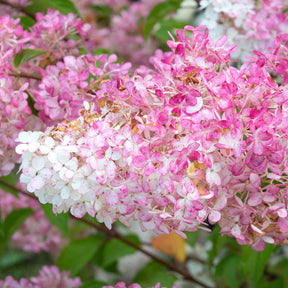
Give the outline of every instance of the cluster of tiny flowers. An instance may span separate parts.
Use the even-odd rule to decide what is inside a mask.
[[[36,13],[36,23],[30,29],[31,40],[30,43],[31,47],[49,51],[49,56],[46,55],[47,64],[46,65],[58,59],[62,59],[66,55],[79,55],[79,48],[82,48],[85,43],[85,39],[87,36],[90,29],[90,24],[86,23],[86,24],[74,14],[70,13],[67,15],[62,15],[59,11],[55,11],[49,8],[46,14]],[[78,39],[72,38],[73,34]],[[45,66],[43,59],[43,66]]]
[[[24,251],[33,252],[37,253],[41,251],[45,251],[50,252],[53,254],[57,253],[60,248],[65,244],[62,239],[60,231],[49,223],[49,222],[45,216],[43,211],[35,199],[31,199],[21,194],[19,198],[9,193],[0,190],[0,205],[2,214],[2,218],[6,219],[5,218],[11,211],[15,209],[26,208],[31,208],[35,211],[31,216],[26,219],[17,231],[13,234],[12,239],[12,244],[20,248]]]
[[[114,286],[108,285],[110,286],[104,286],[101,288],[142,288],[142,286],[140,284],[136,283],[131,284],[128,286],[122,281],[123,282],[119,282]],[[155,285],[156,286],[150,287],[153,288],[168,288],[166,287],[161,286],[160,282]],[[178,288],[178,286],[177,285],[173,285],[172,288]]]
[[[58,61],[56,65],[50,65],[41,71],[42,79],[35,88],[30,90],[34,96],[35,108],[39,111],[38,115],[46,124],[57,123],[63,120],[71,120],[77,118],[84,101],[91,101],[95,96],[93,91],[96,89],[100,82],[107,78],[120,78],[127,73],[132,64],[128,63],[118,64],[116,55],[92,55],[88,54],[77,57],[71,56],[65,56],[62,61]]]
[[[230,54],[237,48],[232,45],[226,46],[227,36],[220,38],[216,44],[209,38],[208,31],[203,25],[196,28],[189,26],[177,32],[177,38],[167,42],[172,52],[157,51],[152,60],[156,71],[136,70],[133,76],[125,75],[120,78],[106,79],[98,83],[90,104],[86,101],[80,117],[73,120],[65,121],[42,132],[23,132],[19,134],[16,152],[22,155],[22,173],[20,180],[27,185],[27,189],[38,197],[41,203],[52,203],[55,213],[70,210],[77,218],[89,213],[110,228],[112,223],[118,219],[128,226],[130,218],[139,221],[143,231],[152,230],[157,233],[167,233],[174,231],[184,236],[183,231],[194,231],[208,219],[210,223],[220,223],[222,233],[235,237],[239,243],[251,245],[255,249],[262,250],[266,242],[278,244],[287,242],[288,225],[286,188],[288,160],[287,147],[288,116],[285,104],[287,96],[287,85],[277,85],[260,59],[245,64],[239,69],[229,66]],[[284,39],[283,35],[275,53],[284,56],[275,62],[285,60]]]
[[[122,65],[114,63],[118,60],[114,54],[109,57],[105,55],[96,56],[88,55],[79,58],[80,49],[84,47],[90,24],[85,24],[73,14],[63,15],[48,8],[47,14],[36,13],[36,23],[26,32],[19,23],[20,19],[14,19],[7,15],[0,18],[0,111],[0,175],[8,175],[19,161],[19,157],[15,152],[15,140],[19,132],[23,131],[44,129],[45,125],[55,123],[67,119],[72,119],[78,116],[80,107],[84,100],[89,100],[94,97],[89,91],[91,87],[96,88],[98,82],[106,77],[121,77],[126,74],[131,65],[127,63]],[[40,49],[48,52],[33,59],[16,69],[13,64],[14,57],[24,49]],[[36,120],[28,104],[28,97],[35,102],[42,122]],[[85,82],[90,77],[90,83]]]
[[[249,58],[260,67],[265,67],[270,73],[274,77],[278,84],[284,86],[288,84],[288,34],[280,34],[275,38],[274,43],[275,49],[271,49],[270,53],[265,53],[254,50],[255,58]]]
[[[210,29],[213,39],[217,39],[223,35],[228,35],[229,39],[229,43],[237,43],[239,51],[232,56],[244,62],[246,61],[246,56],[251,55],[253,50],[268,52],[268,48],[273,46],[273,39],[279,34],[287,32],[287,26],[288,16],[287,12],[288,4],[287,0],[271,0],[273,1],[261,0],[257,1],[251,0],[240,1],[236,0],[231,1],[229,0],[218,0],[214,1],[210,0],[203,0],[199,2],[203,9],[205,9],[198,22],[205,25]]]
[[[32,277],[28,280],[23,278],[18,281],[9,276],[6,277],[5,280],[0,280],[0,288],[40,288],[77,288],[81,286],[81,281],[79,277],[74,278],[70,278],[70,272],[62,271],[61,273],[57,266],[43,266],[39,273],[39,275],[35,277]]]
[[[29,85],[28,83],[19,81],[14,77],[10,77],[9,75],[13,70],[11,63],[16,53],[20,53],[21,52],[25,42],[31,38],[28,35],[19,24],[19,19],[16,20],[8,16],[0,17],[0,98],[0,175],[8,175],[14,167],[15,162],[19,162],[19,158],[15,153],[15,140],[19,132],[25,128],[30,120],[32,120],[31,111],[27,102],[28,95],[25,91]]]

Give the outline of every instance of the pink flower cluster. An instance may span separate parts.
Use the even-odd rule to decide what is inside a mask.
[[[49,252],[53,254],[57,253],[64,244],[61,233],[58,229],[51,225],[45,216],[43,211],[35,199],[31,199],[20,194],[18,198],[11,194],[0,190],[0,205],[2,214],[2,218],[6,219],[5,218],[9,213],[15,209],[26,208],[32,208],[35,212],[23,222],[22,226],[13,234],[12,239],[12,244],[20,248],[24,251],[35,252],[45,251]]]
[[[243,62],[246,62],[246,56],[251,55],[253,50],[268,52],[268,48],[273,47],[273,40],[278,34],[287,33],[287,25],[288,17],[287,12],[288,4],[286,0],[273,0],[269,1],[265,0],[261,0],[257,1],[251,0],[240,1],[236,0],[220,0],[203,0],[199,2],[203,9],[205,9],[203,14],[199,20],[199,23],[206,25],[210,30],[213,36],[213,39],[217,39],[223,35],[228,35],[229,39],[229,43],[237,43],[238,48],[238,52],[232,55]]]
[[[25,32],[19,24],[19,19],[15,20],[7,16],[3,17],[0,17],[0,73],[0,175],[8,175],[19,160],[19,158],[15,153],[15,140],[19,132],[26,128],[32,118],[31,114],[31,110],[27,102],[28,95],[25,91],[28,87],[28,83],[23,82],[14,77],[10,77],[9,74],[13,69],[11,64],[16,53],[20,53],[26,41],[30,40],[29,34]]]
[[[27,190],[34,193],[42,203],[53,203],[55,213],[70,210],[77,217],[82,217],[87,212],[110,228],[112,223],[118,219],[129,226],[129,219],[138,219],[143,230],[152,230],[158,233],[176,232],[184,236],[183,231],[194,231],[199,225],[203,227],[205,219],[220,224],[222,233],[235,237],[239,243],[251,245],[255,249],[262,250],[266,243],[285,243],[288,224],[286,188],[287,150],[287,112],[286,107],[287,85],[277,85],[260,59],[244,64],[239,70],[229,66],[231,52],[235,51],[236,46],[225,46],[228,37],[221,37],[216,44],[209,38],[207,29],[202,26],[195,28],[188,26],[177,32],[178,40],[167,41],[172,52],[157,51],[152,60],[157,71],[136,71],[134,75],[100,81],[95,91],[91,88],[95,96],[90,103],[84,102],[85,108],[77,119],[63,122],[42,132],[23,132],[19,134],[16,152],[22,155],[22,173],[20,180],[27,185]],[[279,49],[275,50],[274,59],[276,63],[287,60],[287,54],[283,53],[283,44],[287,48],[286,35],[278,42]]]
[[[70,278],[70,272],[62,271],[61,273],[57,266],[43,266],[39,273],[39,275],[35,277],[30,277],[30,281],[23,278],[18,281],[14,280],[13,277],[9,276],[6,277],[5,280],[0,280],[0,288],[29,288],[77,288],[81,285],[81,281],[79,277],[74,278]]]
[[[90,24],[84,24],[77,16],[72,13],[65,15],[60,14],[60,12],[49,9],[45,15],[41,13],[36,13],[36,23],[30,29],[31,38],[30,43],[31,47],[49,51],[49,55],[46,55],[47,64],[43,63],[44,67],[52,61],[52,62],[58,59],[62,59],[65,55],[79,55],[79,49],[83,47],[86,38],[90,29]],[[71,39],[73,35],[75,38]]]
[[[15,152],[15,140],[19,132],[25,130],[35,130],[44,129],[40,122],[35,120],[36,118],[32,113],[28,103],[28,97],[35,97],[30,92],[34,89],[39,89],[37,81],[39,74],[43,74],[46,81],[45,75],[52,71],[56,73],[55,69],[51,68],[45,69],[47,65],[54,64],[66,54],[73,55],[78,55],[81,47],[85,44],[81,39],[86,36],[86,32],[91,25],[85,24],[73,14],[65,16],[56,11],[48,10],[47,15],[36,13],[37,23],[30,28],[30,32],[24,30],[19,24],[20,19],[15,20],[7,15],[0,18],[0,111],[0,175],[8,175],[19,161],[19,157]],[[15,55],[21,53],[24,48],[34,49],[35,48],[50,51],[45,54],[33,59],[16,69],[13,64]],[[37,96],[36,103],[39,99],[39,111],[44,105],[49,106],[43,99],[46,95],[42,96]],[[69,99],[63,95],[64,100],[55,103],[65,109],[65,104]],[[73,68],[58,64],[59,69],[73,70]],[[75,34],[80,40],[65,39],[67,37]],[[49,117],[53,117],[51,110],[57,109],[50,104]],[[69,84],[70,86],[72,81],[73,76],[68,77]],[[49,93],[55,89],[51,85],[46,88],[50,89]],[[54,103],[51,98],[50,101],[46,100],[49,103]],[[101,74],[105,70],[102,66]],[[79,83],[77,82],[71,89],[75,87]],[[64,112],[62,116],[67,116]],[[99,60],[95,57],[94,61]],[[44,121],[47,118],[42,117]]]
[[[88,54],[76,58],[72,55],[63,57],[63,61],[59,61],[54,65],[47,66],[45,70],[41,70],[42,78],[37,87],[30,90],[34,96],[35,108],[39,111],[38,116],[47,124],[55,123],[65,120],[71,120],[77,118],[85,100],[90,102],[95,96],[94,91],[102,80],[112,78],[120,78],[127,73],[132,64],[126,63],[122,64],[114,63],[118,60],[116,55],[107,56],[106,54],[93,56]]]

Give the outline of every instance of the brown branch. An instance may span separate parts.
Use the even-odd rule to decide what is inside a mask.
[[[36,20],[34,14],[29,12],[30,11],[26,11],[24,7],[22,6],[11,3],[5,0],[0,0],[0,4],[11,7],[11,8],[15,9],[24,14],[28,16],[34,20]]]
[[[31,74],[23,72],[12,72],[8,73],[9,76],[18,77],[33,79],[41,81],[42,80],[42,76],[37,75],[33,74]]]
[[[94,228],[110,236],[111,237],[115,238],[129,246],[141,252],[146,255],[150,258],[164,266],[172,271],[173,271],[179,274],[185,278],[183,279],[196,283],[204,288],[212,288],[201,282],[182,269],[168,262],[167,262],[155,255],[154,255],[145,249],[132,242],[121,235],[116,231],[114,230],[110,230],[104,226],[100,224],[96,223],[84,218],[77,218],[70,213],[69,214],[71,218],[81,222],[85,223]],[[7,182],[0,179],[0,184],[4,185],[9,188],[17,191],[37,201],[38,201],[38,198],[30,193],[27,192],[8,183]]]

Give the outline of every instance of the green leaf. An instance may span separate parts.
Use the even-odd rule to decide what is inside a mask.
[[[3,230],[5,234],[6,239],[9,240],[10,238],[19,227],[26,219],[29,216],[34,212],[32,209],[28,208],[20,208],[22,209],[18,209],[14,210],[6,216],[3,225]]]
[[[30,30],[28,29],[36,23],[36,21],[35,20],[28,16],[23,16],[21,17],[20,18],[20,24],[22,25],[24,30]]]
[[[0,177],[0,188],[5,191],[10,193],[17,197],[18,197],[18,190],[12,186],[16,185],[18,180],[17,175],[16,177],[15,173],[12,172],[7,176]],[[9,184],[7,185],[5,184],[5,183]],[[10,183],[11,187],[9,185]]]
[[[105,245],[103,253],[103,261],[102,263],[103,267],[107,267],[115,262],[122,257],[126,256],[127,255],[135,253],[137,250],[134,248],[124,243],[117,239],[112,239]],[[125,237],[126,239],[131,241],[132,242],[137,245],[140,245],[140,242],[137,236],[133,235],[130,235]]]
[[[14,59],[14,66],[16,69],[20,67],[20,66],[28,61],[41,55],[46,53],[48,52],[43,50],[37,49],[23,49],[21,53],[16,55]]]
[[[71,241],[62,251],[57,261],[57,266],[62,270],[67,270],[71,271],[72,277],[76,275],[93,257],[98,248],[102,238],[97,236],[90,235],[88,237]]]
[[[54,214],[52,210],[52,205],[50,204],[41,204],[41,206],[47,218],[50,222],[50,223],[56,227],[66,236],[70,235],[69,234],[69,225],[68,227],[69,221],[69,217],[68,213]]]
[[[108,54],[109,55],[114,54],[112,52],[104,48],[98,48],[100,49],[95,49],[97,50],[93,51],[93,55]]]
[[[168,31],[172,33],[172,34],[176,39],[176,30],[183,28],[183,27],[188,24],[185,22],[181,22],[177,20],[171,19],[164,19],[159,23],[160,25],[160,27],[156,30],[154,35],[161,41],[166,42],[171,39],[170,34],[169,36]]]
[[[169,274],[168,273],[165,267],[159,263],[155,261],[152,261],[147,264],[144,268],[139,271],[133,281],[134,282],[138,283],[144,287],[150,287],[154,286],[156,282],[161,282],[161,286],[172,287],[172,286],[177,278],[175,275]]]
[[[250,247],[246,245],[241,247],[242,253],[242,258],[241,260],[244,273],[247,279],[250,283],[251,287],[254,287],[257,282],[261,277],[264,271],[264,269],[272,253],[276,247],[275,245],[267,244],[265,250],[259,252],[254,250]]]
[[[111,15],[113,11],[112,7],[111,7],[107,5],[94,5],[96,6],[92,6],[92,7],[94,10],[97,17],[97,24],[99,24],[105,26],[109,26],[111,19]]]
[[[283,259],[274,266],[268,266],[268,273],[273,274],[271,275],[276,275],[277,278],[282,278],[283,280],[283,285],[278,287],[288,287],[288,259]],[[259,286],[258,284],[257,286]]]
[[[23,208],[21,209],[17,209],[8,214],[5,219],[1,226],[0,241],[0,255],[3,252],[10,239],[14,233],[24,221],[25,219],[33,213],[33,210],[29,208]]]
[[[185,232],[185,233],[187,237],[187,239],[185,241],[187,244],[193,247],[194,247],[198,240],[199,236],[200,230],[198,230],[194,232]]]
[[[215,271],[215,278],[219,280],[218,283],[222,285],[220,286],[226,287],[224,283],[228,284],[227,287],[236,288],[241,287],[241,280],[243,280],[243,270],[241,266],[241,258],[237,255],[233,255],[223,258],[217,265]]]
[[[104,286],[108,285],[108,283],[101,281],[97,281],[98,280],[94,281],[89,281],[82,284],[79,288],[102,288]]]
[[[50,8],[54,10],[57,10],[62,14],[66,15],[70,13],[76,14],[79,18],[80,16],[79,12],[77,9],[75,5],[72,1],[68,0],[44,0],[46,1],[40,0],[29,0],[29,2],[33,4],[23,8],[27,11],[33,14],[35,14],[38,12],[42,12],[46,13],[48,8]]]
[[[2,238],[3,239],[5,236],[3,228],[2,214],[1,205],[0,208],[0,242]]]
[[[211,264],[216,256],[220,253],[221,250],[224,246],[225,241],[226,243],[226,237],[220,234],[220,228],[217,224],[213,229],[209,236],[209,240],[213,241],[212,242],[212,248],[208,252],[209,257],[208,258],[208,263],[210,263]]]
[[[27,102],[30,108],[32,113],[34,116],[38,116],[38,112],[35,108],[34,106],[35,104],[34,98],[31,92],[27,90],[25,90],[25,94],[26,92],[28,96]]]
[[[273,281],[266,281],[262,280],[258,282],[257,281],[256,288],[272,288],[287,287],[286,285],[285,287],[283,280],[281,279],[277,279]]]
[[[0,268],[3,269],[9,268],[21,263],[23,263],[25,259],[25,254],[24,252],[20,250],[14,250],[16,251],[11,250],[13,251],[9,251],[9,253],[3,255],[0,259]]]
[[[147,20],[144,26],[143,33],[143,37],[147,38],[155,25],[157,23],[161,22],[161,20],[169,14],[173,12],[176,12],[179,7],[180,7],[182,0],[168,0],[164,2],[162,2],[154,6],[147,18]]]

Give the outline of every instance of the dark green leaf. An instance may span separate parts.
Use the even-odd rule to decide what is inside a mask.
[[[104,26],[109,26],[111,18],[111,15],[113,11],[112,7],[111,7],[107,5],[94,5],[96,6],[92,6],[92,7],[94,10],[97,17],[97,25],[98,23]]]
[[[40,269],[45,265],[53,265],[54,263],[51,258],[50,254],[44,252],[38,253],[24,253],[21,251],[15,249],[11,249],[10,246],[1,257],[1,263],[6,264],[6,267],[0,267],[0,279],[4,279],[7,275],[11,275],[15,279],[25,278],[29,278],[38,275]],[[21,262],[21,252],[24,258]],[[17,257],[15,253],[19,253]],[[9,255],[12,254],[14,254],[14,256]],[[12,259],[6,259],[10,257]],[[14,260],[14,265],[13,263]],[[51,288],[53,287],[48,287]]]
[[[62,251],[57,261],[57,266],[62,270],[67,270],[71,271],[71,275],[74,276],[79,272],[81,268],[85,266],[93,257],[99,246],[101,239],[101,237],[91,235],[86,238],[79,239],[71,241],[70,244],[65,247]]]
[[[79,288],[102,288],[104,286],[108,285],[108,283],[100,281],[88,281],[90,282],[86,282],[82,284]]]
[[[17,197],[18,195],[18,190],[12,186],[16,185],[18,178],[15,174],[15,173],[12,172],[7,176],[0,177],[0,188],[5,191],[10,193]],[[7,183],[8,185],[4,184]]]
[[[275,275],[278,278],[282,278],[283,280],[283,285],[278,287],[288,287],[288,259],[283,259],[274,266],[268,266],[268,270],[269,274]]]
[[[127,255],[135,253],[137,250],[134,248],[122,242],[117,239],[112,239],[105,245],[103,253],[103,264],[102,262],[103,267],[107,267],[122,257],[126,256]],[[129,235],[129,236],[124,237],[137,245],[140,245],[140,242],[137,236],[133,235]]]
[[[22,209],[18,209],[14,210],[6,216],[3,225],[3,230],[5,234],[5,237],[8,241],[10,238],[19,227],[26,219],[29,216],[34,212],[32,209],[28,208],[20,208]]]
[[[10,239],[14,233],[24,221],[27,217],[33,213],[33,210],[29,208],[23,208],[21,209],[17,209],[8,214],[5,219],[1,226],[0,241],[0,255],[2,254],[6,246],[9,242]]]
[[[236,288],[241,287],[241,280],[243,280],[243,270],[241,266],[241,258],[237,255],[233,255],[224,258],[217,264],[215,272],[215,278],[218,279],[219,283],[221,283],[221,286],[226,287]],[[227,286],[223,285],[224,283],[228,284]]]
[[[187,237],[187,239],[185,241],[187,244],[193,247],[196,244],[199,237],[199,234],[200,230],[198,230],[194,232],[185,232],[185,233]]]
[[[0,242],[2,238],[3,240],[5,236],[3,228],[2,214],[1,205],[0,208]]]
[[[224,246],[224,244],[226,241],[226,237],[220,234],[220,228],[217,224],[213,229],[209,236],[209,238],[212,242],[212,247],[210,251],[209,249],[208,256],[209,254],[208,262],[211,263],[212,263],[215,257],[219,254],[221,250]]]
[[[33,115],[38,116],[38,112],[35,108],[35,106],[34,108],[35,102],[33,96],[30,92],[26,90],[25,92],[27,93],[28,97],[27,101],[29,106],[31,110]]]
[[[66,15],[70,13],[76,14],[79,18],[80,16],[79,12],[77,9],[75,5],[72,1],[68,0],[44,0],[46,1],[40,0],[29,0],[29,2],[33,4],[26,7],[25,6],[25,10],[33,14],[35,14],[38,12],[42,12],[46,13],[48,8],[50,8],[54,10],[57,10],[62,14]]]
[[[287,287],[286,285],[285,287],[283,280],[281,279],[277,279],[273,281],[266,281],[262,280],[258,282],[257,281],[256,288],[274,288]]]
[[[255,285],[262,275],[267,262],[268,262],[272,253],[276,247],[275,245],[267,244],[265,250],[259,252],[254,250],[250,247],[246,245],[241,247],[242,253],[242,266],[246,277],[252,287]]]
[[[3,255],[0,259],[0,267],[1,269],[5,269],[21,263],[25,260],[25,256],[23,251],[16,250],[14,251],[9,251],[9,253]]]
[[[21,17],[20,18],[20,23],[23,27],[24,30],[30,30],[28,29],[36,23],[35,20],[28,16],[23,16]]]
[[[46,216],[50,222],[50,223],[56,227],[66,236],[68,236],[69,228],[68,223],[69,225],[69,217],[68,213],[54,214],[52,211],[52,205],[50,204],[44,204],[46,205],[41,204],[41,206]]]
[[[169,14],[173,12],[176,12],[177,10],[180,6],[182,1],[180,0],[168,0],[164,2],[162,2],[154,6],[147,18],[147,20],[144,26],[143,33],[144,37],[148,37],[155,24],[161,22],[162,19]]]
[[[37,49],[23,49],[21,53],[16,55],[14,59],[14,66],[16,69],[20,67],[20,66],[28,61],[41,55],[46,53],[48,52],[43,50]]]
[[[138,272],[133,282],[137,282],[138,283],[144,287],[150,287],[154,286],[156,282],[161,282],[161,286],[172,287],[173,284],[177,278],[175,275],[169,274],[168,273],[165,267],[159,263],[154,261],[148,263],[145,267]]]

